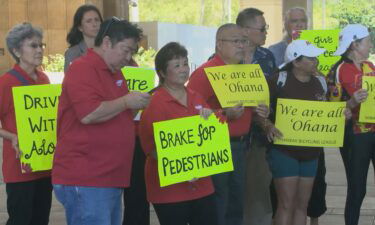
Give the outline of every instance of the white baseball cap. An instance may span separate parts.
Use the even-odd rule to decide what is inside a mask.
[[[341,30],[339,37],[339,45],[335,53],[334,54],[335,56],[339,56],[346,52],[352,42],[366,37],[370,35],[368,28],[360,24],[350,24]]]
[[[287,46],[284,58],[284,63],[279,66],[279,70],[280,69],[284,67],[288,64],[296,59],[301,56],[314,57],[316,57],[320,55],[326,51],[326,50],[322,48],[318,48],[309,42],[305,40],[294,40]]]

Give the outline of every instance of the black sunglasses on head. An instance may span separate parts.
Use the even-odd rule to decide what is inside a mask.
[[[118,18],[114,16],[113,16],[107,24],[103,31],[102,36],[101,34],[102,38],[104,38],[108,31],[111,25],[116,22],[120,22],[121,20]]]

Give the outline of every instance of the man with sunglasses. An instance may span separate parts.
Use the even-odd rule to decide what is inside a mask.
[[[268,189],[271,177],[265,158],[265,155],[267,142],[263,135],[260,127],[254,123],[251,127],[251,136],[250,151],[247,152],[246,159],[246,187],[244,224],[258,225],[271,223],[271,218],[272,212],[269,198]],[[277,70],[273,54],[267,49],[262,47],[265,43],[269,26],[267,25],[262,11],[255,8],[246,8],[239,13],[236,20],[237,25],[243,28],[243,31],[249,41],[249,45],[245,49],[245,54],[244,63],[251,64],[259,64],[263,72],[266,77],[270,76]]]
[[[57,125],[57,143],[52,172],[52,181],[57,199],[64,205],[68,225],[79,225],[83,224],[98,225],[106,224],[121,225],[122,209],[122,198],[123,187],[129,187],[135,139],[135,129],[133,119],[133,110],[144,109],[147,105],[150,98],[149,94],[134,92],[129,92],[124,78],[120,71],[123,66],[132,64],[132,55],[136,52],[142,32],[137,26],[126,21],[122,21],[112,18],[102,23],[93,49],[88,49],[87,54],[79,58],[72,63],[67,72],[62,85],[62,91],[59,102]]]

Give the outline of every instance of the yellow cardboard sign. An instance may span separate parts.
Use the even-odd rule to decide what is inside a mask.
[[[279,98],[277,101],[276,114],[276,121],[275,126],[283,133],[283,138],[277,139],[274,144],[297,146],[322,147],[339,147],[343,146],[343,142],[345,125],[345,117],[343,113],[346,106],[346,102],[331,102],[311,101]]]
[[[366,123],[375,123],[375,76],[363,76],[362,79],[362,88],[367,90],[368,92],[368,96],[365,102],[361,103],[359,117],[359,122]]]
[[[216,116],[212,115],[206,121],[199,116],[195,116],[153,123],[154,134],[154,138],[156,146],[158,165],[158,172],[161,187],[190,180],[197,178],[206,177],[215,174],[232,171],[233,167],[228,126],[226,123],[221,123]]]
[[[57,108],[60,94],[61,94],[61,84],[52,84],[48,85],[37,85],[16,87],[12,88],[15,111],[17,131],[18,135],[19,147],[23,154],[20,159],[22,163],[29,164],[33,172],[37,171],[50,170],[52,167],[52,162],[55,149],[57,136],[56,131]]]
[[[322,74],[327,75],[331,68],[340,58],[340,56],[334,56],[333,54],[336,50],[338,46],[340,29],[334,30],[303,30],[300,35],[298,39],[306,40],[312,43],[317,47],[326,49],[326,52],[318,57],[319,62],[318,69]]]
[[[229,65],[205,68],[205,72],[216,95],[220,103],[223,108],[232,107],[240,103],[244,106],[257,106],[260,104],[265,104],[269,105],[269,90],[267,82],[262,70],[258,64],[245,64],[241,65]]]
[[[156,77],[157,77],[154,69],[150,68],[128,67],[123,67],[121,70],[123,75],[125,78],[127,82],[128,90],[133,91],[148,92],[154,88],[156,83],[155,81]]]

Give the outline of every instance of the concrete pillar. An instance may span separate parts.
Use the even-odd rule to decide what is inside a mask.
[[[103,11],[104,17],[105,19],[115,16],[121,19],[124,19],[129,20],[129,7],[128,0],[106,0],[104,1],[103,2]]]

